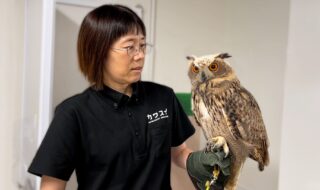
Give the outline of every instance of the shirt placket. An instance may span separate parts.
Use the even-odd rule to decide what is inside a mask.
[[[146,153],[145,150],[145,143],[141,128],[136,120],[138,118],[133,111],[133,110],[130,106],[126,106],[126,110],[130,125],[132,132],[134,136],[134,147],[133,145],[134,150],[135,158],[139,160],[144,158]]]

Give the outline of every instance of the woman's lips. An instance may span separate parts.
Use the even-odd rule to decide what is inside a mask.
[[[135,67],[130,70],[137,71],[142,71],[142,68],[144,67]]]

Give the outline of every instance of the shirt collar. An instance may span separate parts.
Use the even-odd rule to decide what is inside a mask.
[[[113,102],[113,106],[116,108],[124,104],[133,102],[138,102],[140,101],[142,97],[140,81],[137,82],[132,84],[132,96],[130,97],[127,95],[119,92],[105,85],[104,84],[102,92],[104,96],[112,100]]]

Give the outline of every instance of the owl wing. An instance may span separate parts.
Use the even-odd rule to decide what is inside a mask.
[[[217,122],[217,118],[215,117],[211,117],[210,112],[209,114],[210,110],[206,105],[202,97],[198,92],[193,92],[192,95],[192,107],[195,119],[197,123],[202,129],[204,133],[206,139],[210,139],[211,138],[216,134],[214,130],[215,130],[215,127],[214,126]]]
[[[230,125],[228,126],[230,130],[234,137],[238,139],[240,138],[244,143],[248,145],[249,149],[249,157],[259,162],[259,169],[262,170],[264,166],[268,164],[269,160],[268,149],[269,143],[266,131],[261,112],[259,106],[254,98],[250,92],[245,89],[246,88],[241,87],[238,93],[234,93],[231,98],[229,98],[225,105],[225,111],[228,116]]]
[[[198,118],[200,117],[199,115],[199,111],[198,106],[193,105],[195,104],[198,105],[200,101],[202,101],[200,97],[193,92],[192,95],[192,99],[191,103],[193,114],[194,112],[194,117],[197,124],[197,125],[201,127],[201,126],[200,122]]]

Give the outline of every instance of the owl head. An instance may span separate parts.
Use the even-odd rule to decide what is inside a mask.
[[[218,54],[210,55],[199,57],[191,56],[187,56],[187,59],[189,63],[189,68],[188,75],[191,81],[193,87],[195,87],[208,81],[212,83],[217,85],[224,81],[229,80],[234,80],[236,76],[233,70],[230,65],[226,62],[225,63],[225,59],[231,57],[228,53],[222,53]]]

